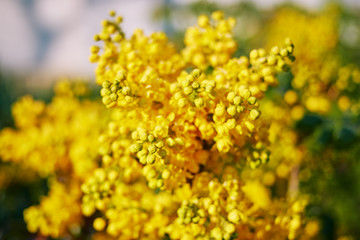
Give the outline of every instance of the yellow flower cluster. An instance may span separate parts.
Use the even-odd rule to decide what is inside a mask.
[[[51,180],[49,195],[42,198],[39,205],[26,209],[24,215],[29,231],[52,237],[85,237],[87,224],[91,222],[94,239],[214,239],[219,240],[242,239],[308,239],[314,235],[316,224],[310,221],[306,227],[311,234],[302,234],[307,220],[302,216],[307,203],[306,198],[294,195],[277,197],[270,191],[277,177],[287,178],[286,166],[280,165],[274,174],[272,165],[263,165],[269,161],[271,147],[277,155],[276,165],[283,156],[290,161],[300,161],[296,151],[296,139],[290,130],[283,132],[284,124],[276,105],[266,105],[261,116],[260,102],[269,87],[277,85],[276,75],[280,72],[289,70],[293,57],[294,44],[286,37],[283,46],[252,50],[248,57],[231,57],[237,47],[231,31],[236,23],[233,18],[225,19],[222,12],[214,12],[211,19],[203,15],[198,18],[198,26],[189,28],[185,35],[185,48],[178,53],[164,33],[156,33],[146,36],[139,29],[129,38],[125,37],[120,26],[122,18],[111,12],[112,20],[104,20],[101,32],[95,36],[95,41],[102,41],[104,45],[91,47],[90,62],[96,62],[96,82],[101,86],[100,95],[105,106],[88,100],[79,100],[78,96],[88,92],[84,86],[77,83],[61,82],[55,87],[56,95],[48,105],[27,96],[14,105],[13,112],[17,129],[4,129],[0,135],[0,156],[4,161],[15,162]],[[282,140],[278,148],[272,147],[278,138]],[[290,124],[289,116],[285,116],[285,121]],[[295,101],[293,96],[289,95],[290,102]]]
[[[302,226],[302,209],[294,212],[280,206],[289,206],[293,203],[271,198],[268,188],[256,180],[246,183],[240,179],[240,169],[248,164],[252,169],[269,160],[267,123],[261,120],[258,101],[269,87],[277,84],[276,74],[289,68],[288,63],[294,60],[292,42],[287,38],[283,47],[274,47],[268,52],[264,49],[252,50],[249,57],[230,58],[236,47],[231,32],[235,23],[234,19],[224,19],[222,12],[214,12],[211,22],[207,16],[199,16],[198,27],[188,29],[185,38],[186,48],[178,54],[162,33],[156,33],[147,38],[138,29],[130,39],[125,38],[119,25],[120,18],[111,13],[115,20],[103,22],[103,30],[94,39],[104,41],[103,47],[93,46],[90,60],[99,63],[96,70],[97,82],[102,85],[101,94],[105,106],[112,109],[108,128],[99,138],[100,145],[99,152],[102,156],[102,167],[95,170],[82,186],[83,196],[82,210],[84,215],[91,216],[98,210],[103,214],[94,220],[93,227],[98,231],[104,231],[107,235],[124,239],[158,239],[165,236],[174,239],[267,239],[273,237],[294,239]]]
[[[170,225],[167,228],[171,239],[277,239],[294,238],[301,225],[301,213],[307,202],[303,200],[292,203],[300,207],[296,211],[292,210],[292,204],[286,214],[281,208],[281,203],[276,200],[272,200],[270,196],[269,189],[265,188],[262,184],[256,181],[242,182],[238,177],[237,170],[232,167],[226,167],[224,171],[221,182],[210,173],[204,172],[195,177],[192,188],[186,185],[181,189],[182,200],[181,205],[177,211],[177,219]]]
[[[206,61],[207,65],[214,65],[208,73],[196,68],[189,73],[184,71],[186,67],[190,67],[193,63],[186,61],[168,44],[164,35],[160,33],[153,34],[148,38],[138,31],[128,40],[124,38],[119,39],[115,36],[121,35],[121,30],[116,21],[107,21],[98,37],[104,41],[103,49],[94,46],[98,51],[89,58],[98,60],[97,75],[97,82],[102,84],[103,103],[108,107],[118,108],[117,114],[121,115],[121,130],[114,143],[104,135],[104,159],[108,161],[124,146],[128,145],[128,139],[124,135],[131,135],[133,142],[129,148],[132,158],[142,164],[150,164],[155,171],[145,175],[152,187],[171,188],[186,181],[190,173],[197,173],[202,165],[208,161],[211,152],[225,158],[236,158],[239,163],[246,162],[255,167],[268,160],[269,154],[266,149],[266,125],[260,120],[257,100],[262,97],[268,86],[276,84],[275,73],[289,69],[287,63],[292,60],[293,45],[290,40],[286,39],[284,48],[275,47],[268,53],[263,49],[253,50],[248,57],[227,59],[223,65],[216,66],[210,60]],[[207,39],[207,44],[199,44],[194,41],[187,40],[188,33],[185,38],[187,45],[185,49],[198,49],[192,54],[197,55],[200,51],[216,57],[217,50],[208,46],[219,44],[227,44],[234,41],[229,32],[235,23],[233,19],[224,20],[222,12],[215,12],[212,17],[215,22],[212,26],[204,15],[199,17],[199,26],[206,29],[201,31],[202,37]],[[116,130],[120,123],[115,121],[110,124]],[[163,64],[170,66],[171,71],[163,71]],[[109,26],[116,26],[114,33],[108,30]],[[153,46],[163,45],[168,50],[164,50]],[[105,32],[110,35],[105,39],[101,37]],[[154,48],[153,55],[147,52]],[[161,175],[166,177],[158,180]]]
[[[56,87],[56,95],[48,106],[44,102],[35,100],[30,96],[25,96],[13,105],[13,115],[17,129],[5,128],[0,135],[0,155],[3,161],[11,161],[21,165],[23,169],[28,169],[37,172],[41,177],[46,177],[56,172],[62,172],[67,175],[70,170],[79,177],[81,177],[90,170],[96,168],[96,157],[97,151],[89,150],[98,145],[96,138],[106,122],[107,117],[102,116],[103,110],[100,104],[89,100],[81,101],[76,97],[82,94],[85,87],[83,83],[71,83],[67,81],[62,81]]]
[[[182,51],[182,55],[185,61],[202,70],[204,70],[209,66],[216,67],[224,65],[230,60],[231,56],[236,50],[237,46],[236,42],[233,38],[232,30],[237,21],[233,18],[224,19],[224,15],[222,11],[217,11],[212,14],[212,19],[205,15],[198,16],[198,26],[188,28],[185,34],[184,42],[186,46]]]
[[[172,216],[176,209],[169,193],[156,193],[148,188],[144,181],[140,181],[129,183],[121,175],[122,171],[111,170],[99,168],[94,172],[94,177],[88,178],[86,182],[82,185],[82,190],[84,194],[82,201],[82,211],[85,216],[91,216],[97,210],[103,214],[94,220],[93,226],[96,231],[102,231],[106,229],[107,236],[117,237],[121,236],[122,239],[137,239],[146,237],[150,239],[158,239],[164,235],[164,228],[169,222],[171,214]]]
[[[271,144],[269,148],[273,156],[271,163],[264,167],[274,174],[279,178],[289,180],[289,191],[296,192],[298,188],[297,183],[291,186],[290,182],[297,182],[301,179],[308,179],[311,174],[305,166],[305,171],[299,171],[300,166],[306,161],[308,165],[312,160],[307,151],[304,139],[294,128],[295,122],[304,118],[306,111],[324,114],[331,114],[330,111],[337,107],[340,111],[355,114],[359,114],[359,102],[355,96],[355,92],[359,89],[359,69],[354,65],[341,66],[338,55],[335,50],[338,44],[338,9],[334,6],[329,6],[324,12],[310,15],[290,7],[284,7],[279,10],[267,26],[267,46],[286,36],[290,37],[298,48],[297,60],[292,66],[292,72],[291,87],[285,91],[281,99],[276,102],[272,100],[264,102],[261,109],[264,118],[271,122],[269,129],[269,140]],[[317,31],[313,31],[309,26],[316,26]],[[295,24],[297,28],[291,28]]]
[[[40,205],[27,208],[24,212],[24,218],[27,223],[28,230],[33,233],[38,232],[42,235],[56,238],[66,236],[77,235],[81,232],[82,217],[80,205],[79,203],[81,192],[79,188],[79,184],[74,182],[74,179],[67,187],[62,183],[55,181],[51,183],[49,194],[40,200]]]
[[[291,83],[294,90],[289,90],[285,95],[285,100],[288,104],[293,106],[292,113],[294,120],[301,119],[306,109],[312,112],[324,114],[328,114],[331,109],[331,103],[338,100],[338,106],[341,111],[347,111],[353,103],[355,105],[351,111],[358,111],[359,107],[356,102],[351,103],[350,99],[341,92],[351,85],[355,85],[359,83],[359,69],[353,65],[341,66],[337,53],[335,52],[338,42],[338,36],[339,10],[336,5],[330,5],[321,13],[311,15],[304,13],[299,10],[284,7],[278,11],[273,19],[269,24],[267,33],[268,37],[267,41],[269,46],[286,36],[290,37],[298,47],[297,61],[292,68],[294,77]],[[297,28],[290,28],[295,25],[296,23]]]
[[[64,80],[55,86],[55,95],[48,105],[29,96],[23,97],[13,105],[13,115],[17,129],[6,128],[1,131],[0,138],[0,156],[3,161],[18,165],[21,169],[20,173],[23,180],[34,179],[36,175],[42,177],[48,177],[51,181],[49,195],[41,199],[39,206],[33,206],[24,211],[24,216],[30,232],[38,232],[46,236],[58,237],[76,234],[80,231],[83,220],[80,205],[81,195],[80,184],[92,170],[98,166],[98,146],[97,137],[105,126],[108,118],[101,104],[88,100],[79,100],[79,98],[88,92],[87,86],[81,82],[71,82]]]
[[[333,87],[336,93],[337,97],[337,104],[339,109],[343,112],[349,111],[355,115],[360,115],[360,102],[358,98],[356,93],[360,87],[360,71],[359,67],[350,64],[339,68],[338,71],[338,77],[335,82]]]

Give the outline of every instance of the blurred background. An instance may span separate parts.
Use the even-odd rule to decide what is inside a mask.
[[[36,98],[47,101],[51,100],[53,84],[60,78],[81,79],[94,83],[94,65],[87,60],[90,54],[89,48],[94,44],[93,36],[101,30],[101,20],[108,17],[109,10],[114,10],[124,17],[123,30],[128,37],[137,28],[141,28],[147,34],[157,31],[165,31],[169,37],[180,49],[183,45],[184,28],[195,24],[197,16],[203,13],[208,14],[215,10],[223,10],[227,16],[234,16],[238,22],[235,31],[235,37],[239,44],[237,55],[246,54],[252,49],[262,47],[267,40],[262,37],[264,24],[280,9],[285,6],[310,14],[320,11],[331,4],[336,4],[340,10],[340,19],[338,23],[338,49],[340,56],[344,56],[344,63],[353,63],[360,67],[360,0],[329,1],[321,0],[255,0],[251,1],[227,0],[209,1],[181,0],[36,0],[0,0],[0,129],[13,125],[11,114],[11,106],[21,95],[30,94]],[[334,201],[323,201],[319,198],[310,208],[310,213],[321,219],[324,227],[319,239],[341,239],[336,237],[339,226],[349,225],[348,233],[356,239],[360,239],[359,213],[360,201],[360,167],[357,163],[357,168],[345,170],[340,174],[341,178],[330,179],[328,184],[304,186],[305,190],[311,192],[322,190],[335,193]],[[29,184],[12,182],[12,187],[0,188],[0,239],[27,239],[26,226],[22,219],[22,210],[37,201],[38,197],[46,192],[45,179]],[[353,149],[354,161],[358,163],[358,148]],[[322,178],[321,172],[314,177]]]
[[[90,47],[94,43],[92,38],[101,28],[100,21],[107,17],[110,8],[115,10],[126,19],[122,28],[128,36],[137,28],[143,29],[146,34],[162,30],[173,38],[181,39],[177,33],[183,31],[186,27],[195,23],[197,14],[219,8],[225,10],[228,15],[235,15],[245,23],[252,23],[251,29],[239,28],[237,34],[243,38],[259,31],[261,18],[267,17],[262,15],[283,4],[293,4],[312,11],[320,10],[328,1],[322,0],[255,0],[249,1],[229,0],[207,1],[185,0],[80,0],[75,1],[69,0],[21,0],[17,1],[7,0],[0,0],[0,70],[3,75],[11,75],[23,79],[22,87],[31,88],[48,88],[52,81],[60,76],[92,78],[94,66],[87,61]],[[360,6],[360,0],[341,0],[340,3],[349,8]],[[255,18],[259,18],[256,25]],[[350,30],[360,31],[356,28]]]

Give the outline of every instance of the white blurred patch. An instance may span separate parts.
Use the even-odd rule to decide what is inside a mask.
[[[349,23],[340,25],[340,38],[342,42],[343,42],[350,47],[355,47],[355,46],[359,41],[360,31],[359,26],[352,22]]]
[[[96,3],[85,8],[78,12],[82,17],[62,31],[50,46],[42,65],[40,67],[39,71],[46,74],[57,75],[83,76],[94,77],[95,64],[89,63],[88,58],[90,54],[89,48],[95,44],[100,44],[93,41],[93,36],[101,30],[101,20],[110,18],[108,14],[110,10],[115,10],[118,14],[123,16],[124,20],[122,24],[123,29],[127,37],[131,35],[137,27],[143,29],[146,34],[151,34],[152,32],[161,30],[161,26],[155,25],[151,18],[154,9],[160,1],[137,0],[129,1],[105,1]]]
[[[89,50],[90,46],[96,43],[92,40],[94,35],[100,31],[102,19],[108,18],[108,12],[112,9],[124,17],[123,29],[128,38],[136,28],[141,28],[148,35],[155,31],[160,31],[163,27],[152,20],[152,15],[155,9],[165,2],[162,0],[46,0],[35,0],[32,16],[36,16],[32,22],[49,32],[54,34],[54,39],[50,44],[41,63],[38,67],[35,62],[37,51],[37,39],[34,32],[34,28],[29,20],[21,1],[11,0],[0,0],[0,67],[15,72],[35,71],[39,73],[52,76],[61,75],[84,75],[92,78],[95,65],[88,62]],[[183,28],[196,23],[196,18],[181,14],[175,14],[174,25]],[[317,8],[323,4],[325,0],[289,0],[292,2],[310,8]],[[262,8],[268,8],[287,1],[283,0],[253,0],[256,5]],[[356,32],[355,27],[351,26],[343,29],[346,34],[348,44],[354,44],[356,36],[348,37],[348,33]],[[208,0],[220,4],[235,4],[238,0]],[[342,0],[351,6],[360,6],[360,0]],[[185,5],[197,0],[172,0],[173,3]],[[249,19],[243,19],[246,23]],[[251,26],[255,28],[260,26]]]
[[[36,51],[36,38],[30,26],[24,10],[20,4],[20,1],[8,0],[1,0],[0,3],[0,67],[7,70],[18,72],[28,71],[34,66],[34,62]]]
[[[39,25],[49,30],[58,30],[71,24],[77,21],[86,6],[86,0],[35,0],[34,3],[34,14]]]

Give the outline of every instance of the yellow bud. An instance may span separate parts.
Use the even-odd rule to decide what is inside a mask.
[[[122,70],[118,71],[118,72],[115,79],[121,82],[126,78],[126,72],[123,70]]]
[[[269,65],[275,65],[276,63],[276,59],[274,55],[270,55],[269,57],[268,55],[267,62]]]
[[[204,100],[201,98],[196,98],[194,102],[195,106],[198,107],[199,107],[199,108],[204,106]]]
[[[201,86],[200,85],[197,81],[194,81],[191,86],[192,86],[193,89],[197,89]]]
[[[255,104],[257,100],[256,97],[249,97],[248,99],[248,103],[252,105]]]
[[[92,46],[91,47],[90,49],[92,53],[98,53],[100,49],[100,47],[98,46],[94,46],[96,45]]]
[[[317,235],[320,229],[319,223],[315,220],[312,220],[310,221],[306,224],[305,231],[310,237],[313,237]],[[346,239],[348,238],[343,238]]]
[[[146,141],[148,137],[148,135],[145,131],[141,131],[140,133],[139,131],[139,137],[141,141]]]
[[[250,59],[257,59],[259,56],[258,50],[255,49],[251,51],[250,54]]]
[[[249,117],[252,121],[253,120],[259,119],[258,118],[260,115],[260,111],[257,110],[257,109],[252,109],[250,112]]]
[[[114,182],[117,178],[118,176],[118,172],[114,170],[111,170],[108,174],[108,178],[110,182]]]
[[[229,92],[227,96],[227,100],[230,102],[232,102],[236,96],[235,92],[231,91],[232,92]]]
[[[233,105],[232,105],[228,107],[227,110],[227,111],[230,116],[234,116],[236,113],[236,107]]]
[[[139,132],[137,131],[135,131],[131,133],[131,137],[134,141],[135,140],[139,139]]]
[[[193,74],[191,75],[195,78],[199,78],[201,74],[201,70],[197,69],[194,69],[191,74]]]
[[[157,152],[158,157],[162,159],[166,157],[167,153],[164,149],[159,149]]]
[[[148,152],[151,154],[155,153],[157,150],[157,146],[156,148],[155,144],[150,144],[148,147]]]
[[[255,82],[259,82],[261,79],[260,75],[257,73],[253,73],[253,75],[252,73],[250,77],[251,79],[251,80]],[[251,86],[250,87],[251,89]]]
[[[111,95],[109,96],[112,101],[116,101],[118,99],[118,95],[115,93],[111,93],[113,94],[109,94]]]
[[[121,23],[123,21],[123,17],[122,16],[118,16],[116,19],[117,24],[118,23]]]
[[[250,97],[251,93],[249,89],[248,89],[244,86],[240,86],[238,90],[241,97],[245,98],[246,99]]]
[[[112,158],[108,155],[104,155],[102,158],[103,163],[104,165],[108,165],[112,162]]]
[[[198,23],[199,27],[205,28],[209,26],[209,18],[205,15],[200,15],[198,18]]]
[[[183,146],[184,144],[184,140],[182,138],[178,137],[176,138],[175,139],[175,143],[178,145]]]
[[[187,87],[191,85],[190,81],[186,78],[182,80],[181,83],[181,84],[183,88]]]
[[[147,154],[146,161],[148,164],[153,164],[155,162],[156,158],[154,154],[149,154],[148,156]]]
[[[234,17],[230,17],[229,19],[228,17],[228,23],[231,28],[233,28],[236,24],[236,19]]]
[[[283,48],[280,50],[280,55],[284,57],[288,56],[288,52],[287,49]]]
[[[106,173],[104,169],[100,168],[99,168],[94,171],[94,175],[99,182],[103,182],[106,178]]]
[[[252,169],[256,169],[258,166],[259,168],[260,162],[258,161],[251,161],[249,164],[250,168]]]
[[[211,15],[214,20],[222,20],[224,17],[224,13],[221,11],[216,11],[211,14],[213,15]]]
[[[157,179],[156,183],[156,187],[159,188],[160,188],[164,185],[164,181],[161,179]]]
[[[111,83],[109,81],[106,81],[102,82],[102,87],[106,89],[109,89],[111,87]]]
[[[221,240],[223,239],[223,235],[221,229],[219,227],[215,227],[215,228],[211,230],[211,236],[216,240]]]
[[[235,105],[239,105],[241,102],[241,97],[240,96],[236,96],[235,98],[234,96],[233,103]]]
[[[288,46],[287,48],[286,46],[286,50],[290,53],[293,53],[293,47],[292,46]]]
[[[215,109],[215,115],[220,116],[222,116],[225,112],[225,106],[221,103],[217,104],[217,105]]]
[[[157,148],[163,148],[164,146],[165,145],[163,140],[159,140],[161,141],[157,141],[155,144]]]
[[[93,223],[93,225],[94,229],[98,231],[102,231],[105,228],[106,224],[105,220],[102,218],[96,218]]]
[[[255,127],[254,124],[250,123],[252,122],[246,121],[244,123],[246,127],[247,127],[250,132],[252,132],[253,131]]]
[[[190,84],[191,83],[194,81],[194,76],[192,75],[187,75],[186,78],[187,82],[188,80]]]
[[[290,105],[292,105],[296,103],[298,99],[297,93],[296,92],[292,90],[288,90],[285,94],[284,96],[284,100]]]
[[[82,207],[82,213],[86,216],[90,216],[95,212],[95,208],[93,204],[83,204]]]
[[[121,91],[122,91],[122,94],[127,95],[131,94],[130,93],[130,88],[126,86],[127,87],[123,87]]]
[[[226,123],[228,128],[230,129],[234,129],[236,126],[236,120],[233,118],[229,119]]]
[[[95,53],[92,53],[89,58],[89,61],[92,63],[94,63],[98,61],[99,60],[99,56]]]
[[[261,72],[263,76],[267,76],[272,75],[272,69],[270,67],[267,67],[263,68]]]
[[[93,37],[94,41],[100,41],[101,40],[99,35],[98,34],[94,35],[94,39]]]
[[[186,100],[185,98],[181,98],[180,100],[179,98],[178,105],[180,108],[181,108],[185,106],[187,101]]]
[[[147,162],[147,156],[145,155],[143,155],[139,157],[139,162],[142,164],[146,164]]]
[[[116,34],[115,34],[113,38],[114,42],[119,42],[123,39],[123,35],[118,33]]]
[[[180,92],[176,92],[174,95],[175,100],[180,100],[182,98],[182,94]]]
[[[151,179],[155,177],[156,176],[156,172],[154,168],[152,166],[148,165],[147,166],[143,168],[143,174],[149,179]]]
[[[228,215],[228,220],[234,223],[238,223],[240,220],[240,216],[237,210],[233,209],[235,210],[230,211]]]
[[[193,88],[190,86],[186,86],[188,87],[185,87],[183,91],[184,91],[184,94],[189,95],[193,92]]]
[[[149,188],[154,189],[157,187],[157,180],[156,179],[152,179],[148,182]]]
[[[116,15],[116,12],[113,10],[112,9],[109,13],[110,16],[113,17]]]
[[[126,102],[129,103],[133,102],[134,100],[134,98],[130,96],[126,96],[125,99]]]
[[[162,173],[162,178],[164,179],[168,179],[169,178],[171,174],[169,170],[165,169]]]
[[[226,139],[221,139],[217,141],[217,147],[219,151],[220,152],[221,152],[225,153],[229,151],[232,146],[232,142],[228,139],[224,138]]]
[[[102,199],[97,199],[95,203],[96,208],[100,210],[104,210],[106,206],[106,202]]]
[[[172,147],[175,146],[175,141],[171,138],[167,138],[166,141],[166,143],[168,147]]]
[[[227,225],[226,223],[225,230],[227,233],[231,233],[235,232],[235,228],[234,224],[228,223]]]
[[[271,51],[274,55],[278,55],[280,51],[279,47],[276,46],[272,48]]]
[[[137,156],[140,157],[148,154],[148,153],[147,149],[143,149],[137,153]]]
[[[291,39],[290,38],[286,38],[284,42],[286,44],[284,45],[290,46],[294,45],[293,44]]]
[[[90,189],[88,185],[86,184],[82,184],[81,187],[82,192],[84,192],[86,194],[90,193]]]
[[[154,130],[154,135],[156,138],[160,138],[160,139],[164,138],[168,136],[168,129],[161,126],[156,126]]]
[[[216,208],[216,206],[212,205],[210,205],[208,211],[210,215],[215,215],[217,211]]]
[[[148,136],[148,140],[150,143],[154,141],[155,139],[154,135],[150,134]]]

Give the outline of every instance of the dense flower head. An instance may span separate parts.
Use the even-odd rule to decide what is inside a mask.
[[[35,100],[29,95],[23,97],[13,105],[13,115],[17,129],[6,128],[2,132],[0,139],[2,147],[0,151],[0,155],[3,161],[9,161],[18,163],[24,168],[35,172],[44,177],[51,175],[55,172],[62,172],[67,175],[71,172],[82,178],[90,169],[96,168],[96,151],[88,151],[98,144],[96,138],[102,127],[106,121],[106,114],[103,119],[99,121],[99,116],[102,116],[103,110],[100,104],[88,100],[80,101],[78,96],[85,93],[86,87],[83,83],[71,83],[68,81],[62,81],[55,87],[56,93],[51,103],[47,105],[41,101]]]
[[[129,147],[132,160],[144,165],[152,165],[156,172],[154,176],[146,176],[151,187],[171,188],[184,182],[199,171],[202,166],[206,166],[212,151],[222,163],[231,158],[241,159],[240,164],[247,163],[254,167],[268,161],[266,123],[261,121],[258,101],[269,86],[276,85],[276,72],[288,70],[288,63],[295,59],[292,55],[294,47],[290,39],[286,39],[283,47],[273,47],[269,53],[262,49],[253,50],[249,57],[231,58],[231,50],[223,64],[213,64],[209,62],[205,68],[182,59],[162,33],[155,33],[146,38],[138,29],[128,41],[122,34],[122,39],[112,38],[112,34],[121,34],[121,29],[117,22],[111,22],[111,26],[116,25],[117,33],[111,33],[107,39],[100,36],[108,30],[110,22],[108,20],[98,38],[104,41],[103,47],[91,47],[97,49],[98,70],[104,66],[105,71],[97,71],[97,82],[102,85],[101,93],[104,105],[115,109],[116,114],[121,115],[121,131],[129,137],[123,136],[114,142],[105,139],[104,151],[105,159],[109,159],[118,154],[119,150],[113,151],[114,143],[121,148],[128,145],[129,138],[133,142]],[[214,24],[205,15],[198,18],[199,28],[190,28],[188,32],[197,31],[204,36],[218,36],[207,38],[206,44],[197,44],[193,41],[188,40],[190,32],[185,35],[186,46],[184,50],[193,59],[202,51],[207,54],[218,54],[211,46],[220,44],[229,45],[229,41],[234,42],[230,30],[235,23],[233,18],[225,20],[221,12],[215,12],[212,16]],[[160,38],[164,47],[169,49],[165,51],[156,48],[159,52],[153,55],[146,53]],[[171,175],[162,181],[156,180],[165,169]],[[164,72],[160,66],[171,64],[171,72]],[[113,121],[110,126],[120,125],[120,122]],[[193,68],[190,72],[185,69],[194,66],[200,68]],[[129,48],[134,50],[129,54]],[[123,149],[119,152],[129,151]],[[190,49],[196,49],[193,53]],[[111,136],[103,136],[107,139]]]
[[[240,168],[255,168],[269,161],[268,122],[263,120],[259,108],[259,101],[270,86],[277,85],[276,73],[289,70],[289,63],[294,60],[293,54],[294,46],[290,39],[285,39],[283,46],[275,46],[269,51],[258,49],[251,51],[249,57],[231,57],[237,48],[231,32],[235,22],[234,18],[225,19],[222,12],[213,12],[211,20],[203,15],[199,17],[197,27],[189,28],[185,36],[185,48],[179,54],[162,33],[154,33],[148,38],[138,29],[128,40],[122,32],[119,19],[112,11],[111,16],[116,20],[103,22],[103,29],[94,39],[103,41],[103,47],[93,46],[90,61],[97,62],[96,81],[103,87],[100,91],[104,105],[111,110],[111,119],[106,130],[99,137],[100,146],[99,152],[102,156],[101,168],[96,169],[81,187],[84,194],[82,205],[83,214],[90,217],[98,210],[103,214],[94,220],[93,225],[96,230],[105,231],[108,235],[125,239],[145,238],[156,239],[166,236],[172,239],[250,239],[256,236],[261,240],[282,232],[284,238],[294,238],[301,227],[301,212],[284,212],[280,206],[286,203],[278,199],[272,200],[268,188],[260,181],[242,182]],[[273,200],[279,207],[269,213]],[[257,231],[252,230],[253,223],[258,226]],[[254,221],[259,217],[264,218],[262,222]],[[285,217],[277,220],[276,215]]]
[[[204,70],[209,66],[214,67],[221,66],[227,63],[237,48],[236,42],[233,38],[232,30],[236,24],[236,20],[233,18],[224,19],[224,13],[220,11],[212,12],[211,19],[206,15],[202,15],[198,17],[198,26],[190,27],[187,30],[185,34],[184,42],[186,46],[182,51],[182,55],[185,61],[198,68]]]
[[[290,37],[298,47],[297,62],[292,66],[292,71],[294,76],[291,82],[292,89],[288,91],[284,98],[289,104],[294,106],[294,115],[299,115],[298,120],[305,109],[311,112],[323,114],[328,114],[331,110],[331,103],[338,100],[338,106],[341,111],[347,111],[353,104],[352,111],[357,111],[358,105],[355,101],[351,101],[348,97],[344,97],[343,90],[355,92],[357,88],[357,81],[358,67],[351,64],[343,66],[337,52],[339,41],[339,25],[340,11],[337,5],[329,5],[323,12],[314,14],[305,13],[299,10],[287,7],[283,7],[276,13],[274,17],[268,24],[268,36],[267,43],[269,47],[275,42],[286,36]],[[295,24],[297,28],[289,28]],[[346,89],[350,84],[353,87]]]
[[[19,165],[27,172],[49,179],[49,193],[40,199],[39,204],[28,208],[23,213],[29,232],[56,238],[82,238],[88,231],[93,239],[201,239],[205,240],[296,239],[312,239],[320,229],[317,220],[307,218],[304,213],[309,201],[309,196],[299,194],[299,179],[306,178],[306,172],[300,168],[305,161],[313,161],[302,134],[294,128],[309,111],[326,114],[330,111],[332,99],[340,111],[348,113],[360,112],[359,101],[353,96],[359,90],[360,72],[358,67],[350,64],[342,67],[333,50],[337,42],[335,23],[336,11],[330,11],[325,16],[308,16],[294,10],[290,15],[280,10],[269,24],[271,35],[265,48],[254,49],[246,56],[234,57],[238,47],[232,32],[236,22],[234,18],[226,18],[220,10],[210,16],[200,15],[196,26],[187,29],[184,39],[185,47],[178,51],[163,32],[147,35],[137,29],[131,37],[126,37],[121,28],[122,18],[110,11],[111,19],[102,21],[102,30],[94,38],[98,45],[91,47],[90,61],[97,64],[95,70],[96,82],[100,87],[101,101],[84,100],[83,96],[90,91],[84,84],[64,80],[55,86],[55,95],[49,104],[36,100],[29,96],[24,97],[12,106],[16,129],[6,128],[0,134],[0,156],[3,161]],[[291,84],[277,97],[265,98],[279,83],[278,74],[291,70]],[[313,35],[308,25],[318,26],[320,31]],[[327,35],[331,39],[325,40],[322,35]],[[0,177],[0,184],[7,182]],[[288,33],[294,42],[284,35]]]
[[[45,236],[50,236],[54,238],[57,238],[61,236],[66,236],[72,234],[76,235],[79,234],[83,220],[79,203],[81,192],[77,183],[73,180],[67,187],[62,183],[55,181],[51,183],[49,195],[42,198],[38,206],[31,206],[24,211],[24,218],[27,223],[28,230],[34,233],[38,232]]]

